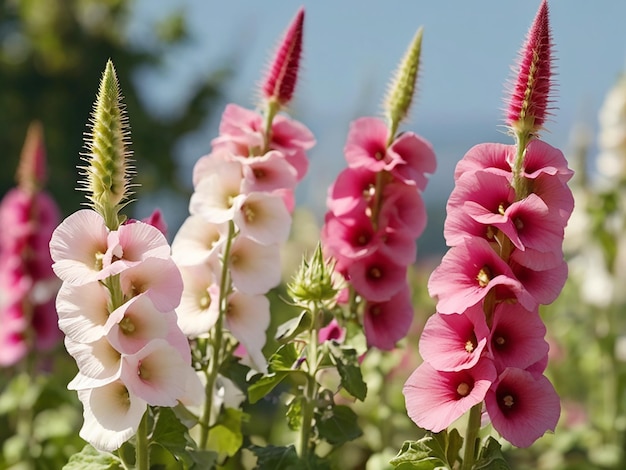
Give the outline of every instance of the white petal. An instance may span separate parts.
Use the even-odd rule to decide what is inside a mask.
[[[84,423],[79,435],[97,449],[101,451],[114,451],[135,434],[147,407],[147,402],[129,393],[123,383],[117,381],[102,387],[77,392],[84,407]]]
[[[236,289],[242,292],[250,294],[264,294],[279,284],[281,279],[280,250],[278,245],[261,245],[245,237],[238,236],[233,243],[229,259],[229,266],[233,283]]]
[[[66,337],[65,344],[68,353],[73,356],[77,363],[79,371],[77,375],[68,385],[68,389],[73,389],[77,390],[102,386],[118,379],[120,375],[121,361],[121,354],[113,348],[105,337],[99,340],[89,344],[78,343]]]
[[[180,329],[188,336],[193,338],[207,333],[217,320],[219,309],[218,301],[219,297],[219,289],[212,271],[208,265],[180,267],[184,287],[180,304],[176,310]]]
[[[91,343],[101,338],[105,333],[103,328],[108,318],[108,301],[109,297],[107,289],[96,280],[81,286],[73,286],[67,283],[63,283],[59,291],[56,301],[56,308],[59,318],[58,325],[65,335],[75,341],[83,343]]]
[[[226,228],[226,224],[216,224],[205,221],[202,217],[192,215],[185,220],[176,235],[172,243],[172,257],[178,266],[199,264],[211,259],[216,259],[221,249]]]
[[[278,243],[284,243],[288,238],[291,225],[291,217],[287,209],[283,200],[280,196],[261,193],[250,193],[244,198],[238,199],[234,218],[234,222],[240,230],[240,235],[251,239],[261,244],[266,245]]]

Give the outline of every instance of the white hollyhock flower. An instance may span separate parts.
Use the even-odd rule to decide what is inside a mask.
[[[228,262],[233,285],[238,291],[249,294],[264,294],[280,283],[281,276],[280,257],[279,245],[261,245],[246,237],[238,236],[233,242]]]
[[[284,243],[288,238],[291,225],[291,217],[282,198],[277,195],[273,195],[259,192],[255,192],[236,200],[235,210],[233,219],[240,231],[240,235],[249,238],[258,243],[264,245],[269,245],[279,243]]]

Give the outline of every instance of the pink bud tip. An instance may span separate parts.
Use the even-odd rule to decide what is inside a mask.
[[[266,78],[261,88],[264,97],[269,100],[275,100],[281,105],[286,105],[292,98],[296,84],[302,48],[303,27],[304,19],[304,9],[300,8],[294,19],[286,31],[275,55],[275,57],[268,70]]]
[[[548,97],[552,83],[551,76],[552,57],[551,53],[552,41],[549,23],[547,0],[543,0],[529,32],[525,43],[520,52],[517,72],[512,84],[512,93],[508,103],[506,124],[513,128],[527,128],[531,133],[536,131],[543,126],[550,101]]]
[[[20,158],[20,162],[17,171],[16,178],[20,187],[26,190],[33,191],[42,187],[45,183],[47,175],[46,166],[46,153],[44,144],[43,129],[40,122],[34,121],[29,126]]]

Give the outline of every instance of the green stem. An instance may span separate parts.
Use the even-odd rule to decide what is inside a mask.
[[[205,390],[205,404],[200,424],[201,430],[199,445],[201,449],[206,449],[208,444],[211,417],[215,384],[224,358],[222,354],[223,346],[223,325],[228,306],[227,299],[230,292],[230,283],[228,267],[228,263],[233,240],[235,236],[235,228],[234,223],[230,220],[228,234],[223,253],[221,278],[219,300],[219,313],[216,323],[213,328],[213,333],[211,340],[212,354],[205,375],[207,379]]]
[[[137,431],[136,436],[136,470],[148,470],[150,466],[149,462],[148,441],[148,419],[147,421],[148,410],[143,416]]]
[[[471,470],[476,460],[478,436],[481,423],[481,413],[482,403],[479,403],[471,408],[469,415],[465,439],[465,446],[462,470]]]
[[[307,346],[307,356],[308,374],[306,387],[304,397],[304,401],[302,415],[302,422],[298,439],[297,450],[301,459],[306,462],[310,449],[310,435],[318,392],[318,385],[316,377],[319,365],[318,362],[318,334],[319,332],[318,309],[313,310],[314,318],[313,325],[310,331],[309,342]]]
[[[516,154],[512,169],[513,178],[512,185],[516,195],[516,200],[521,200],[528,196],[528,189],[526,180],[523,175],[524,167],[524,160],[527,146],[531,139],[531,134],[522,132],[517,134],[516,135]]]
[[[280,109],[280,102],[273,100],[267,101],[267,107],[264,118],[263,134],[264,138],[264,148],[263,154],[270,150],[270,146],[272,130],[271,126],[274,118]]]

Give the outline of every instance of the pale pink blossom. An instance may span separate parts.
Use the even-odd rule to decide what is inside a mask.
[[[185,266],[194,265],[207,262],[209,263],[218,261],[218,257],[227,231],[227,224],[216,224],[205,221],[201,216],[190,215],[183,223],[179,229],[172,243],[172,258],[178,266]]]
[[[295,189],[297,181],[297,174],[295,170],[285,159],[284,155],[277,151],[270,151],[263,155],[250,157],[233,156],[234,158],[242,164],[243,177],[242,188],[242,192],[246,193],[255,192],[272,192],[278,189]]]
[[[129,298],[145,292],[152,302],[157,310],[163,312],[167,312],[173,310],[179,305],[183,286],[182,278],[178,268],[171,258],[166,259],[160,258],[148,258],[142,262],[121,272],[119,279],[123,293]]]
[[[248,294],[264,294],[272,288],[277,286],[281,281],[280,253],[279,245],[261,245],[248,238],[242,237],[237,237],[233,242],[228,260],[228,265],[233,285],[238,291]]]
[[[216,283],[216,278],[211,268],[205,264],[201,264],[194,266],[180,266],[184,287],[180,304],[177,310],[178,324],[183,333],[191,338],[206,335],[216,322],[219,314],[219,287]]]
[[[253,192],[235,200],[233,220],[240,232],[239,236],[248,238],[262,245],[268,245],[285,242],[288,238],[291,226],[291,217],[281,197],[261,192]]]
[[[237,197],[242,198],[241,189],[243,177],[241,165],[238,161],[216,161],[213,170],[199,181],[190,199],[189,210],[192,215],[198,215],[208,222],[220,224],[233,219],[236,208],[235,201]]]
[[[116,381],[101,387],[78,391],[78,397],[83,404],[84,410],[83,414],[84,422],[78,435],[97,449],[104,452],[116,450],[136,433],[142,418],[147,408],[147,402],[131,393],[122,381]]]
[[[425,361],[410,375],[403,388],[408,416],[419,426],[436,433],[446,428],[476,404],[481,403],[497,375],[494,365],[489,358],[483,357],[474,367],[455,372],[448,372],[438,371]]]
[[[235,291],[228,296],[225,320],[226,326],[235,338],[242,344],[250,358],[254,367],[258,371],[267,372],[267,362],[263,353],[262,349],[266,342],[266,331],[270,323],[270,304],[268,299],[263,295],[250,295]]]

